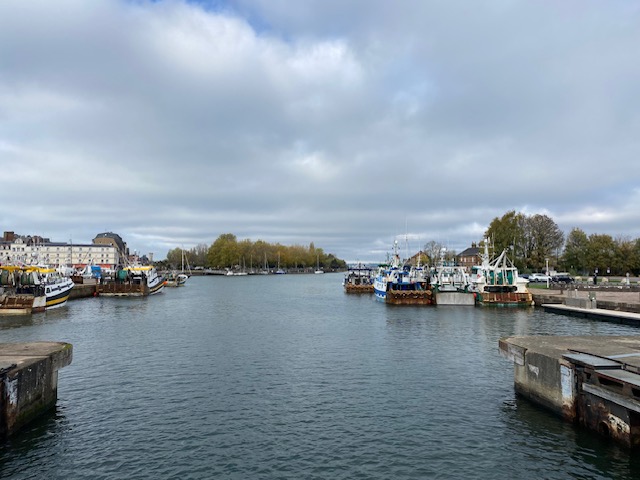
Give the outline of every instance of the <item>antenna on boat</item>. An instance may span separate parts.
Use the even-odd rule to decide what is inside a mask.
[[[405,218],[405,239],[406,261],[409,261],[409,254],[408,235],[408,221],[406,216]]]

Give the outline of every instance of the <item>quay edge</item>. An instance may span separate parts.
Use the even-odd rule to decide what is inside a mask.
[[[81,298],[87,298],[96,296],[97,292],[97,284],[81,284],[75,283],[73,288],[71,289],[69,299],[70,300]]]
[[[540,307],[544,305],[567,304],[567,299],[582,300],[592,299],[597,304],[597,308],[608,310],[619,311],[634,313],[640,313],[640,292],[620,289],[601,289],[579,290],[573,289],[553,290],[531,289],[534,305]],[[592,308],[596,305],[589,305]]]
[[[577,423],[632,449],[640,449],[640,336],[531,336],[503,338],[499,340],[500,354],[514,363],[514,386],[516,393],[553,412],[570,422]]]
[[[57,399],[58,370],[70,364],[72,360],[72,345],[64,342],[32,342],[28,343],[10,343],[0,344],[0,439],[13,434],[37,417],[55,406]]]

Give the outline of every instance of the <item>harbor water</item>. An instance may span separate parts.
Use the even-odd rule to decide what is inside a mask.
[[[191,277],[185,287],[169,289],[149,298],[92,298],[70,301],[66,307],[30,317],[0,319],[0,342],[61,341],[73,343],[73,362],[59,372],[57,408],[3,443],[0,452],[0,478],[5,479],[416,479],[505,479],[521,478],[640,479],[640,458],[596,435],[570,424],[514,395],[513,364],[498,355],[498,338],[515,335],[635,335],[636,328],[544,313],[541,309],[389,306],[375,301],[372,295],[348,295],[343,292],[341,274],[218,277]]]

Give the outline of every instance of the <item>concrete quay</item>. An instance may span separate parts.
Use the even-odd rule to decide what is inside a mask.
[[[69,300],[80,298],[84,298],[91,297],[95,296],[97,291],[97,284],[81,284],[75,283],[73,287],[70,292]]]
[[[560,290],[531,288],[531,290],[535,306],[562,304],[572,306],[579,306],[585,308],[598,308],[606,310],[636,313],[640,313],[640,292],[617,288],[612,288],[600,289],[596,288],[586,289],[568,289]]]
[[[64,342],[32,342],[26,343],[0,344],[0,438],[4,438],[12,434],[41,414],[54,407],[57,400],[58,370],[70,364],[72,359],[72,345]]]
[[[640,336],[530,336],[502,338],[498,343],[501,355],[514,363],[514,386],[518,394],[552,411],[568,421],[580,424],[634,450],[640,448]]]
[[[596,320],[631,325],[640,326],[640,292],[614,288],[600,289],[586,289],[546,290],[531,289],[535,305],[541,307],[547,312],[581,317]]]

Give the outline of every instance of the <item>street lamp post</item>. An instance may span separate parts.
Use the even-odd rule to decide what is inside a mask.
[[[545,271],[546,276],[547,290],[549,287],[549,271],[548,258],[545,258],[546,266],[546,273]]]

